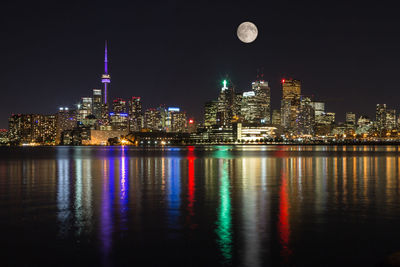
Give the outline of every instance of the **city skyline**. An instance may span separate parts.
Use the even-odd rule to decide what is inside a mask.
[[[263,123],[270,124],[274,110],[280,110],[281,116],[281,120],[287,117],[286,120],[290,120],[284,128],[292,128],[297,116],[296,111],[298,112],[300,105],[300,98],[304,97],[300,89],[303,81],[297,80],[290,77],[282,77],[280,80],[280,99],[273,101],[271,88],[269,85],[269,81],[264,78],[264,66],[256,70],[256,78],[251,81],[250,89],[238,89],[227,74],[222,82],[223,86],[222,91],[227,87],[227,79],[229,79],[229,86],[236,94],[241,93],[244,97],[249,93],[256,91],[260,83],[265,83],[268,89],[268,94],[261,97],[268,97],[266,114]],[[127,102],[122,99],[137,98],[141,101],[140,111],[144,116],[145,111],[161,107],[176,106],[163,103],[149,103],[150,101],[144,104],[141,96],[120,97],[110,92],[111,76],[109,72],[108,41],[105,39],[104,48],[104,70],[101,76],[101,89],[92,88],[93,97],[89,97],[89,94],[78,96],[79,101],[74,104],[62,105],[59,109],[79,110],[83,102],[90,100],[89,108],[90,112],[85,114],[98,114],[97,119],[105,118],[111,115],[110,111],[115,112],[112,102],[119,101],[124,101],[124,107]],[[342,123],[347,121],[347,113],[356,113],[356,122],[359,117],[366,117],[374,121],[377,115],[375,111],[375,116],[368,116],[368,112],[356,112],[353,110],[348,111],[340,110],[339,112],[345,112],[344,120],[338,121],[336,115],[334,115],[333,121]],[[194,113],[201,114],[199,117],[188,115],[191,119],[195,118],[197,123],[204,123],[206,110],[203,103],[199,111]],[[287,111],[289,115],[285,115],[284,109],[286,104],[285,99],[289,98],[289,103],[293,98],[292,94],[294,94],[294,100],[297,104],[291,107],[292,111]],[[306,93],[307,97],[311,96],[310,101],[322,102],[324,105],[324,112],[329,103],[324,101],[313,93]],[[96,112],[96,95],[102,96],[99,100],[99,106]],[[40,113],[28,112],[26,114],[38,114]],[[287,85],[293,81],[296,85]],[[47,112],[46,114],[55,114],[55,112]],[[252,122],[256,122],[246,118],[246,121]],[[396,110],[394,110],[394,116],[396,119]],[[330,110],[336,114],[338,111]],[[10,115],[23,113],[17,112]],[[286,89],[292,87],[296,89]],[[281,102],[278,107],[277,102]],[[146,108],[142,108],[143,103]],[[130,108],[127,106],[122,109]],[[229,117],[233,117],[231,113]],[[284,121],[281,125],[285,125]],[[126,110],[122,112],[128,112]]]
[[[274,101],[280,98],[279,82],[282,77],[292,77],[303,82],[305,93],[315,92],[343,120],[345,111],[365,113],[373,118],[375,103],[384,103],[395,107],[399,93],[397,89],[397,63],[400,56],[397,48],[400,42],[397,32],[398,16],[390,16],[394,10],[389,7],[335,3],[327,7],[296,3],[264,3],[260,1],[241,5],[234,3],[197,4],[195,8],[176,2],[153,5],[142,3],[129,4],[119,7],[114,4],[81,5],[73,4],[66,6],[52,4],[44,9],[42,4],[27,4],[21,7],[6,2],[4,20],[6,33],[0,46],[3,60],[2,68],[5,96],[0,101],[0,127],[5,128],[9,113],[45,113],[78,100],[74,97],[98,86],[96,78],[102,69],[102,59],[98,56],[102,53],[104,38],[109,40],[112,59],[113,90],[116,96],[140,95],[144,99],[155,98],[151,103],[169,103],[182,107],[199,119],[202,103],[216,96],[218,83],[227,73],[241,90],[248,90],[257,70],[264,67],[265,78],[270,82],[273,109],[280,105]],[[259,35],[254,43],[242,44],[235,35],[236,27],[244,20],[250,20],[258,26]],[[144,22],[148,23],[145,30],[140,26]],[[46,103],[36,105],[46,98]],[[19,99],[12,103],[8,99]]]

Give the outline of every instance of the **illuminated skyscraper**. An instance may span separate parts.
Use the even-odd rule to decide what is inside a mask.
[[[168,117],[170,118],[171,124],[171,132],[186,132],[187,130],[187,117],[185,112],[180,110],[179,108],[173,107],[169,107],[168,110]]]
[[[268,124],[271,122],[270,109],[270,104],[271,100],[270,89],[268,82],[263,80],[263,76],[261,74],[261,78],[256,81],[252,83],[252,90],[254,91],[257,104],[256,114],[257,122],[263,124]]]
[[[346,115],[346,127],[349,128],[354,128],[356,125],[356,114],[352,112],[347,112]]]
[[[90,97],[83,97],[82,96],[81,101],[78,105],[77,114],[77,120],[81,122],[87,117],[87,116],[92,114],[92,106],[93,108],[92,98]]]
[[[281,122],[283,127],[287,130],[295,130],[297,127],[297,120],[299,112],[300,104],[301,87],[301,83],[299,80],[287,79],[282,79],[282,97],[281,108],[282,112],[281,118],[282,118]]]
[[[388,130],[392,130],[397,128],[396,114],[396,110],[394,109],[388,109],[386,112],[386,129]]]
[[[204,108],[204,126],[209,127],[207,126],[212,126],[217,124],[217,117],[218,101],[208,101],[210,102],[206,102]]]
[[[322,123],[323,118],[325,113],[325,103],[320,101],[313,101],[312,104],[312,106],[314,110],[315,120],[316,124],[318,124]]]
[[[92,95],[93,103],[93,114],[98,120],[101,119],[102,111],[103,98],[102,97],[102,90],[100,89],[93,89],[93,97]]]
[[[271,123],[274,125],[281,125],[281,114],[279,110],[273,110],[272,115],[272,119]]]
[[[141,98],[139,97],[132,97],[129,101],[129,109],[128,113],[129,117],[129,130],[132,131],[140,131],[142,128],[143,116],[142,111],[142,107]]]
[[[314,131],[315,119],[315,112],[312,104],[311,97],[303,96],[301,96],[299,112],[298,119],[298,134],[305,135],[313,135]]]
[[[117,98],[113,100],[113,109],[112,109],[114,113],[126,113],[126,101],[121,98]]]
[[[165,105],[161,105],[157,108],[159,117],[159,122],[158,129],[161,131],[167,131],[167,122],[169,114],[167,107]]]
[[[385,130],[386,126],[386,104],[377,104],[376,111],[376,125],[378,130],[380,131]]]
[[[233,117],[233,108],[234,104],[235,96],[234,90],[232,86],[227,87],[227,80],[224,80],[223,83],[220,94],[218,98],[217,119],[217,124],[218,126],[227,127],[231,126],[231,124]]]
[[[254,91],[243,92],[241,107],[241,114],[244,121],[250,123],[260,123],[260,109],[259,102],[256,95]]]
[[[127,131],[128,129],[128,114],[126,113],[118,113],[110,112],[110,122],[112,129],[112,130],[123,131]]]
[[[153,108],[148,108],[150,109],[146,109],[144,116],[144,125],[146,129],[154,130],[158,130],[159,120],[159,113],[157,109]]]
[[[61,140],[61,135],[63,131],[70,130],[75,129],[73,128],[77,126],[77,115],[75,110],[70,110],[69,108],[65,107],[61,107],[60,106],[59,111],[56,115],[56,144],[59,144]]]
[[[280,123],[281,121],[281,126],[286,130],[290,129],[291,121],[291,100],[289,99],[282,99],[281,102],[281,116]]]

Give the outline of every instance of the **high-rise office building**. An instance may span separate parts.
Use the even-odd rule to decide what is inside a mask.
[[[231,124],[233,117],[233,109],[235,97],[235,93],[233,88],[231,84],[228,88],[227,84],[227,80],[223,80],[223,86],[221,89],[220,94],[218,98],[217,119],[217,125],[223,127],[227,127],[231,126]]]
[[[127,131],[129,127],[129,122],[128,113],[124,113],[110,112],[110,122],[112,130],[121,131]]]
[[[385,130],[386,128],[386,104],[377,104],[376,111],[376,126],[379,131]]]
[[[312,104],[313,110],[314,108],[315,123],[317,124],[321,124],[323,120],[323,118],[325,114],[325,103],[320,101],[313,101]]]
[[[175,110],[176,108],[170,109],[172,108],[168,108],[169,115],[171,123],[171,132],[186,132],[187,130],[187,117],[185,111]]]
[[[281,102],[281,119],[280,117],[281,126],[284,128],[282,129],[288,130],[290,129],[291,121],[291,102],[293,102],[289,99],[282,99]]]
[[[81,101],[78,105],[77,114],[77,121],[78,121],[82,122],[86,117],[92,114],[93,102],[91,97],[83,97],[82,96]]]
[[[77,112],[74,110],[72,110],[67,107],[60,107],[58,112],[56,115],[56,144],[59,144],[61,140],[61,135],[63,131],[70,130],[74,129],[77,125]]]
[[[102,90],[100,89],[93,89],[92,102],[93,100],[93,115],[97,118],[95,119],[100,120],[102,116],[102,107],[103,103]]]
[[[157,109],[153,108],[148,108],[150,109],[146,109],[144,116],[144,127],[147,129],[154,130],[158,130],[159,120],[159,113]]]
[[[297,119],[299,111],[300,106],[301,84],[300,80],[288,79],[282,79],[282,100],[281,104],[283,105],[282,109],[281,120],[282,126],[287,130],[295,130],[297,127]]]
[[[253,91],[246,91],[248,92],[243,92],[241,108],[241,113],[243,121],[247,122],[248,123],[260,123],[261,117],[260,119],[261,114],[260,111],[261,109],[259,105],[258,97],[257,97],[255,92]]]
[[[263,80],[262,75],[261,78],[256,81],[252,83],[252,90],[254,91],[256,99],[257,104],[256,115],[258,122],[259,123],[264,124],[268,124],[271,122],[270,117],[270,107],[271,99],[270,88],[268,84],[268,82]]]
[[[394,109],[388,109],[386,112],[386,129],[391,130],[396,129],[397,127],[396,114],[396,110]]]
[[[336,122],[335,121],[336,114],[332,112],[328,112],[324,114],[322,122],[323,125],[332,125]]]
[[[142,128],[143,120],[142,107],[141,98],[139,97],[132,97],[129,101],[129,108],[128,112],[129,118],[129,130],[132,131],[140,131]]]
[[[233,106],[233,120],[236,121],[240,121],[242,118],[241,110],[242,106],[243,94],[238,92],[236,92]]]
[[[243,92],[242,97],[240,113],[243,121],[248,123],[267,124],[271,123],[270,108],[270,89],[267,82],[262,79],[258,79],[252,83],[252,91]]]
[[[315,119],[315,112],[312,103],[311,97],[303,96],[301,96],[300,103],[299,113],[298,118],[298,134],[305,135],[313,135],[314,131]]]
[[[349,128],[354,128],[356,125],[356,114],[352,112],[347,112],[346,115],[346,127]]]
[[[126,107],[126,101],[121,98],[117,98],[113,100],[113,107],[112,109],[114,113],[125,113],[127,112]]]
[[[274,125],[281,125],[281,112],[278,110],[273,110],[272,113],[272,119],[271,123]]]
[[[161,131],[167,131],[167,122],[169,114],[168,111],[167,107],[165,105],[161,105],[156,109],[158,110],[159,118],[159,122],[158,129]]]
[[[209,127],[217,124],[217,115],[218,105],[218,101],[208,101],[210,102],[206,102],[204,108],[204,126]]]

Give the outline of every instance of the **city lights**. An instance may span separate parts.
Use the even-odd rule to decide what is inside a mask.
[[[196,124],[193,117],[188,119],[188,115],[180,107],[160,105],[143,110],[141,96],[131,96],[127,101],[119,97],[110,100],[111,76],[109,72],[108,47],[106,41],[104,53],[104,71],[100,79],[102,89],[92,89],[92,96],[81,97],[80,101],[73,110],[61,105],[56,114],[47,115],[35,114],[13,114],[9,119],[9,129],[7,133],[2,132],[0,139],[2,143],[17,145],[37,144],[44,145],[111,145],[115,144],[130,145],[205,144],[232,143],[230,144],[290,143],[369,142],[400,142],[399,119],[396,110],[388,108],[385,104],[377,104],[375,122],[364,115],[359,115],[353,112],[346,112],[346,122],[339,122],[335,112],[326,109],[327,104],[314,97],[302,94],[302,85],[301,80],[281,78],[282,99],[277,99],[280,104],[280,109],[271,109],[271,89],[263,74],[258,73],[257,78],[249,83],[251,87],[243,92],[232,86],[228,87],[228,79],[222,80],[222,87],[215,99],[204,104],[204,120]],[[118,141],[120,137],[131,135],[132,142],[125,139]]]

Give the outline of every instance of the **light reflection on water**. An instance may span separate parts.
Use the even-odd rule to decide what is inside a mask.
[[[400,237],[396,227],[400,222],[400,160],[398,146],[246,146],[240,147],[224,146],[206,147],[178,147],[162,149],[83,147],[38,148],[34,149],[6,148],[0,150],[0,191],[2,200],[0,204],[0,229],[4,229],[4,239],[8,246],[8,254],[13,255],[18,249],[18,240],[28,243],[37,265],[44,265],[54,263],[45,256],[44,249],[57,256],[67,249],[73,255],[67,265],[81,260],[104,265],[125,265],[130,263],[163,265],[166,261],[176,263],[188,262],[192,265],[226,265],[243,266],[284,265],[304,265],[377,264],[389,253],[400,250],[397,241]],[[27,265],[29,257],[14,258]]]

